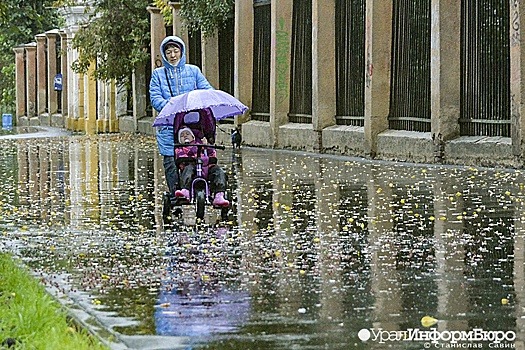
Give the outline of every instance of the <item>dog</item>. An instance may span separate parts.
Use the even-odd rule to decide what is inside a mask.
[[[239,129],[237,128],[235,128],[231,130],[231,140],[233,148],[240,148],[241,146],[242,140],[242,136]]]

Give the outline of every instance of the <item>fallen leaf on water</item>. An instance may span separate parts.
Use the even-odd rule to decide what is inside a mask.
[[[438,320],[430,316],[425,316],[421,318],[421,323],[423,327],[430,327],[434,325],[438,322]]]

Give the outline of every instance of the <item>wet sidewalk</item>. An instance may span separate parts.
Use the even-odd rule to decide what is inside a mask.
[[[74,315],[115,349],[416,349],[471,344],[484,348],[507,346],[522,347],[525,336],[524,223],[525,176],[521,170],[403,164],[304,153],[243,148],[239,151],[226,150],[219,154],[221,165],[227,170],[233,205],[228,222],[191,226],[162,224],[161,201],[164,184],[162,165],[153,138],[135,135],[55,135],[51,138],[0,139],[0,172],[1,228],[0,247],[20,256]]]

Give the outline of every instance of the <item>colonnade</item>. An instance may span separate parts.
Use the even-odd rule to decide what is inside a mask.
[[[107,82],[97,81],[92,77],[93,65],[86,74],[75,73],[71,68],[73,63],[78,57],[78,51],[72,48],[71,41],[78,30],[80,21],[86,19],[89,14],[84,6],[66,7],[62,12],[66,20],[66,26],[61,29],[51,30],[35,36],[35,42],[20,45],[14,48],[16,64],[16,124],[20,126],[51,126],[89,133],[118,131],[118,123],[117,114],[125,112],[125,106],[117,104],[116,92],[117,88],[114,81]]]

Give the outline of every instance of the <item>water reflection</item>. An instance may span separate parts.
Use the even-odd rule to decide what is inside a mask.
[[[516,346],[522,346],[524,335],[524,241],[523,206],[525,177],[521,171],[407,165],[249,149],[231,154],[231,150],[219,154],[220,161],[229,172],[229,186],[234,194],[232,218],[227,227],[217,226],[163,228],[160,196],[164,188],[162,165],[153,140],[145,136],[102,136],[43,139],[1,140],[0,187],[2,240],[3,247],[17,252],[51,284],[55,284],[84,304],[121,335],[130,347],[139,348],[136,335],[150,336],[149,346],[174,338],[172,348],[205,347],[216,349],[331,349],[422,348],[423,342],[361,340],[357,335],[361,329],[395,331],[417,328],[425,331],[420,319],[428,315],[440,320],[433,328],[439,331],[469,331],[477,327],[489,331],[513,331],[517,334]]]

